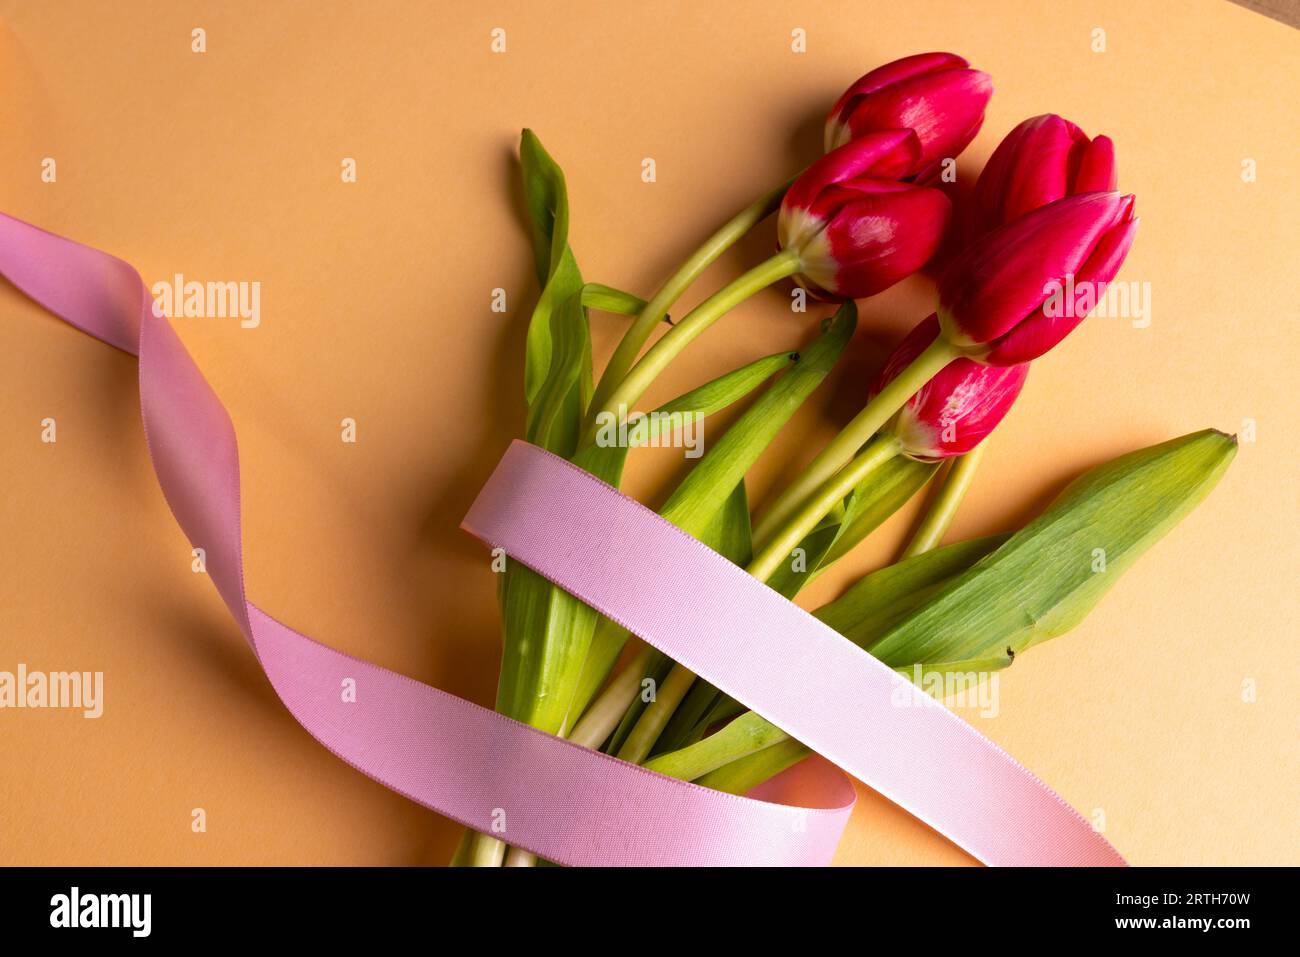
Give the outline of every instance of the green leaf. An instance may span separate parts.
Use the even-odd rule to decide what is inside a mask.
[[[601,284],[589,282],[584,285],[581,292],[582,306],[625,316],[636,316],[646,307],[646,302],[633,294]]]
[[[641,441],[634,443],[634,447],[652,444],[662,435],[665,422],[681,421],[690,416],[706,417],[729,406],[750,393],[775,374],[788,368],[798,360],[797,353],[780,353],[758,359],[721,376],[664,404],[647,416],[646,433]]]
[[[986,557],[942,587],[934,596],[867,647],[869,651],[890,665],[979,659],[1007,655],[1007,659],[1042,641],[1058,636],[1080,622],[1127,568],[1211,491],[1236,453],[1236,438],[1209,429],[1129,454],[1087,472],[1067,488],[1044,513]]]
[[[735,564],[742,566],[747,565],[752,557],[752,535],[748,502],[744,480],[738,482],[726,499],[722,508],[708,523],[696,538]]]
[[[550,315],[550,329],[551,356],[547,376],[529,408],[525,436],[528,441],[567,458],[575,453],[583,413],[576,400],[584,364],[589,365],[590,359],[587,320],[580,303],[580,295],[574,294]]]
[[[594,642],[601,616],[593,609],[519,563],[508,560],[502,597],[503,649],[496,710],[556,735],[570,727],[578,712],[570,713],[580,686],[588,654]],[[628,449],[589,446],[574,456],[574,463],[603,481],[618,486]]]
[[[525,395],[528,405],[532,406],[550,373],[553,349],[552,314],[576,295],[581,309],[582,278],[567,240],[569,224],[567,189],[563,173],[532,132],[525,129],[521,142],[520,153],[525,202],[530,214],[536,273],[543,288],[527,330],[525,356]],[[581,349],[587,367],[575,378],[569,412],[576,410],[579,418],[586,411],[582,406],[582,390],[590,391],[590,341]],[[586,315],[582,312],[585,330]]]
[[[523,129],[521,137],[520,156],[525,202],[529,213],[536,274],[543,287],[559,265],[567,248],[568,218],[567,188],[563,172],[530,129]]]
[[[841,597],[817,610],[814,614],[821,621],[861,647],[869,645],[918,607],[943,584],[966,570],[1006,541],[1010,534],[983,537],[953,544],[926,552],[870,573],[851,586]]]
[[[536,272],[543,288],[526,333],[525,392],[528,408],[526,435],[531,441],[567,457],[573,455],[592,386],[590,335],[583,301],[584,285],[568,241],[569,209],[564,174],[531,131],[523,131],[520,153],[525,202],[529,212]],[[522,565],[509,561],[499,589],[503,630],[503,658],[497,697],[497,710],[552,733],[562,732],[575,682],[567,676],[581,667],[595,627],[595,613]],[[617,485],[627,450],[597,450],[582,467]]]

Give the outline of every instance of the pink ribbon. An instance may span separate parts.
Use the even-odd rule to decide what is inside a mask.
[[[147,289],[132,266],[114,257],[0,214],[0,273],[42,306],[86,332],[139,358],[141,410],[151,458],[166,499],[192,545],[206,549],[208,572],[288,711],[324,746],[369,777],[433,810],[551,860],[570,865],[803,865],[828,863],[853,805],[852,784],[823,759],[812,759],[743,798],[668,778],[555,738],[437,689],[336,651],[282,624],[247,600],[243,572],[237,442],[229,416],[167,321],[154,315]],[[512,445],[465,519],[465,527],[624,625],[929,823],[988,864],[1123,864],[1115,850],[1043,783],[957,717],[908,685],[909,707],[896,707],[898,681],[890,670],[694,539],[573,465],[523,443]],[[654,589],[641,589],[618,568],[653,567]],[[786,803],[810,793],[818,798],[805,807]]]

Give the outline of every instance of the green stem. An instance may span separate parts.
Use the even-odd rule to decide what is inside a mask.
[[[828,477],[783,526],[759,549],[747,570],[755,577],[765,580],[785,561],[804,538],[838,502],[842,500],[870,473],[901,452],[898,441],[893,435],[883,434],[869,441],[864,449],[844,468]]]
[[[593,409],[600,409],[633,366],[642,347],[675,302],[704,271],[752,228],[777,209],[791,181],[787,181],[764,195],[741,211],[704,242],[663,284],[641,311],[625,333],[608,362],[594,393],[591,405]]]
[[[811,749],[794,739],[787,739],[735,760],[715,770],[695,779],[696,783],[712,789],[742,795],[802,760],[811,753]]]
[[[887,384],[813,460],[801,474],[781,493],[754,530],[755,546],[762,547],[814,491],[843,467],[882,426],[921,388],[960,353],[941,335],[901,373]]]
[[[517,847],[511,847],[506,855],[504,862],[504,867],[533,867],[537,866],[537,859],[535,855],[527,851]]]
[[[668,675],[656,690],[655,697],[639,718],[617,754],[620,759],[639,764],[648,756],[665,725],[689,690],[695,678],[694,674],[680,664],[674,664]]]
[[[890,435],[883,435],[873,440],[848,466],[830,477],[756,556],[746,568],[747,573],[760,580],[766,580],[786,561],[805,536],[814,529],[824,516],[871,472],[899,453],[900,449],[897,439]],[[682,664],[676,663],[658,690],[655,699],[643,712],[617,756],[637,764],[645,760],[674,712],[689,690],[696,676]]]
[[[752,712],[746,712],[717,732],[690,746],[658,756],[646,762],[645,766],[652,771],[685,780],[694,780],[733,761],[787,739],[788,734]]]
[[[489,835],[478,833],[472,838],[469,854],[469,867],[500,867],[503,862],[507,848],[505,843]]]
[[[591,749],[599,748],[619,724],[626,709],[628,701],[635,697],[653,650],[646,645],[609,684],[603,693],[587,708],[569,736],[569,740]]]
[[[770,285],[797,272],[801,266],[797,252],[783,250],[748,271],[712,295],[689,313],[654,344],[641,360],[637,362],[602,404],[592,403],[590,423],[584,443],[588,445],[595,441],[595,423],[601,412],[618,413],[620,407],[630,410],[654,380],[679,353],[714,322],[736,305]]]
[[[899,560],[906,559],[930,550],[936,546],[947,531],[958,509],[972,482],[984,449],[982,442],[969,452],[958,457],[951,464],[938,492]]]

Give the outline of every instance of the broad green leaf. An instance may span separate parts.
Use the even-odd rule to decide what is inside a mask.
[[[696,537],[702,542],[734,563],[743,566],[749,563],[752,557],[752,537],[748,501],[745,485],[742,479],[726,498],[720,511],[715,514]]]
[[[530,215],[535,265],[542,291],[526,332],[525,393],[529,411],[526,435],[532,440],[566,457],[572,455],[591,389],[590,339],[582,296],[584,284],[568,242],[569,211],[564,174],[531,131],[523,131],[520,153],[525,202]],[[573,685],[566,675],[582,665],[594,626],[595,613],[519,563],[509,561],[500,586],[503,632],[503,659],[497,698],[497,710],[552,733],[562,732]],[[624,450],[603,451],[596,461],[583,465],[603,478],[621,473]]]
[[[570,456],[591,394],[591,345],[585,310],[581,303],[582,277],[568,242],[569,207],[563,172],[530,129],[525,131],[518,150],[524,181],[524,201],[527,206],[533,235],[533,260],[542,289],[526,335],[524,353],[524,396],[530,409],[552,373],[551,365],[556,323],[551,317],[575,298],[582,328],[570,331],[582,337],[575,347],[577,374],[564,369],[558,377],[573,382],[568,392],[550,400],[560,407],[548,413],[553,422],[547,432],[556,438],[551,450]],[[558,325],[566,330],[576,321],[574,316],[564,316]]]
[[[524,129],[521,134],[520,157],[525,203],[529,212],[536,275],[543,287],[556,270],[567,248],[568,216],[567,189],[563,173],[532,130]]]
[[[579,436],[581,409],[575,414],[574,398],[585,362],[589,361],[589,342],[586,317],[581,306],[579,294],[571,296],[551,314],[551,354],[547,376],[529,408],[525,436],[528,441],[567,458],[573,455]]]
[[[502,604],[504,641],[496,710],[557,735],[571,726],[570,713],[589,652],[592,647],[598,621],[604,621],[596,611],[516,561],[507,561]],[[626,448],[589,446],[574,456],[574,463],[608,484],[618,485],[627,454]]]
[[[1044,513],[986,557],[942,587],[933,597],[867,647],[874,655],[895,666],[913,662],[959,661],[1017,654],[1038,643],[1061,634],[1080,622],[1132,563],[1208,494],[1236,454],[1236,438],[1208,429],[1126,455],[1087,472],[1067,488]]]
[[[1012,663],[1013,655],[1005,653],[998,655],[994,655],[986,658],[957,661],[915,663],[909,666],[900,666],[893,669],[911,681],[919,676],[922,680],[932,674],[950,675],[957,674],[968,674],[972,687],[984,675],[1007,667]]]
[[[878,570],[863,577],[834,601],[823,606],[814,613],[819,620],[860,646],[867,646],[921,604],[940,586],[966,570],[1006,541],[1011,535],[1003,533],[957,543],[926,552]]]

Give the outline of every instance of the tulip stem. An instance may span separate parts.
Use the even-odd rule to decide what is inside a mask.
[[[883,434],[869,441],[864,449],[844,468],[828,477],[805,501],[788,521],[759,549],[747,570],[754,576],[764,580],[786,561],[805,536],[812,531],[827,513],[853,490],[871,472],[900,453],[901,448],[896,436]]]
[[[508,867],[536,867],[538,862],[536,856],[530,852],[517,847],[511,847],[506,855],[503,866]]]
[[[892,434],[875,437],[848,466],[832,476],[812,495],[766,547],[757,554],[745,569],[751,576],[766,581],[791,557],[794,550],[834,506],[852,491],[868,474],[901,452],[898,440]],[[694,682],[696,674],[677,662],[657,690],[655,698],[642,713],[617,754],[619,758],[639,764],[647,758],[663,730]]]
[[[944,336],[940,336],[896,377],[888,383],[809,464],[801,474],[779,495],[754,530],[755,547],[763,548],[815,490],[837,473],[903,405],[935,375],[961,354]]]
[[[469,855],[469,867],[500,867],[503,862],[507,848],[506,844],[498,839],[482,833],[476,833],[471,840]]]
[[[645,645],[614,678],[586,710],[569,735],[569,740],[591,749],[598,749],[618,726],[629,704],[640,688],[646,667],[651,657],[652,649]]]
[[[765,194],[737,214],[713,234],[681,264],[648,301],[626,332],[609,360],[593,395],[591,409],[602,409],[610,395],[619,385],[633,366],[640,351],[654,330],[663,320],[672,306],[685,291],[706,269],[756,225],[777,209],[792,179]]]
[[[946,533],[972,482],[984,450],[985,444],[981,443],[952,462],[934,499],[929,505],[923,518],[901,556],[900,561],[933,549]]]
[[[601,412],[618,414],[620,407],[629,411],[658,375],[686,346],[729,310],[770,285],[799,271],[800,263],[798,252],[782,250],[737,278],[704,301],[677,323],[635,364],[602,405],[592,404],[593,413],[584,444],[589,445],[595,441],[596,429],[595,424]]]

